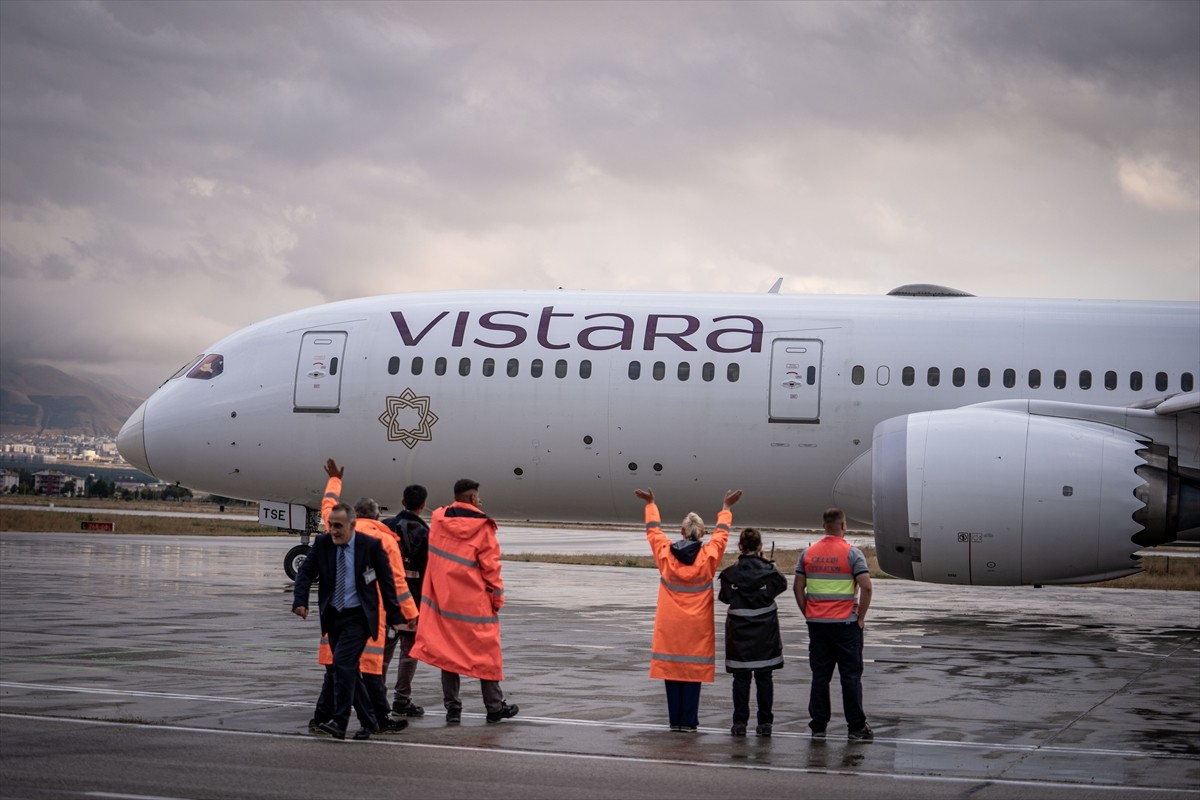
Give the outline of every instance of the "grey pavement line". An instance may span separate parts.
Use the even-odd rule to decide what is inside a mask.
[[[1002,750],[1016,752],[1066,754],[1200,761],[1200,756],[1180,753],[1069,747],[1049,745],[949,741],[875,736],[876,742],[960,749]],[[245,705],[280,706],[306,708],[311,706],[312,702],[262,700],[191,694],[52,685],[5,681],[0,681],[0,688],[17,688],[70,693],[219,702]],[[536,722],[584,727],[617,728],[633,730],[658,731],[662,729],[662,724],[652,724],[523,715],[516,722]],[[810,740],[810,734],[798,732],[776,731],[774,737]],[[726,729],[701,726],[699,732],[726,735]],[[464,712],[464,716],[483,718],[483,714]],[[54,719],[71,719],[60,717],[48,717]]]
[[[1127,792],[1161,792],[1193,796],[1195,790],[1160,787],[993,778],[894,774],[885,772],[779,766],[738,763],[723,763],[613,755],[605,755],[428,743],[372,739],[364,744],[378,746],[389,746],[493,754],[632,763],[803,774],[817,774],[916,782],[957,783],[1073,789],[1108,790]],[[336,743],[327,737],[297,733],[292,734],[107,721],[0,712],[0,718],[26,719],[73,724],[143,728],[147,730],[256,737],[320,743],[322,747]],[[855,746],[870,747],[864,743]]]

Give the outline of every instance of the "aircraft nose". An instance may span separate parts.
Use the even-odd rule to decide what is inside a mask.
[[[122,457],[128,462],[147,474],[153,475],[149,465],[145,446],[144,431],[145,413],[147,402],[142,403],[124,424],[117,437],[117,448]]]

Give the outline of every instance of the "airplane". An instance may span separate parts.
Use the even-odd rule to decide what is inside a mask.
[[[1139,572],[1139,551],[1168,543],[1200,545],[1200,307],[1199,303],[982,298],[940,286],[911,283],[880,297],[780,295],[778,281],[767,294],[468,291],[413,293],[340,301],[277,316],[224,337],[170,378],[135,411],[118,436],[123,458],[159,479],[213,494],[260,501],[260,522],[301,534],[283,565],[292,578],[318,525],[326,458],[348,465],[348,490],[397,510],[403,486],[420,482],[443,500],[458,477],[478,479],[488,514],[510,520],[633,522],[641,514],[632,490],[651,486],[670,515],[711,508],[727,488],[745,489],[738,519],[762,527],[811,528],[830,504],[844,508],[855,529],[873,530],[880,568],[898,578],[950,584],[1031,585],[1094,582]]]

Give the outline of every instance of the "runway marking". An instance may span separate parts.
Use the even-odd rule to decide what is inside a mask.
[[[1050,745],[954,741],[875,736],[875,742],[952,749],[998,750],[1016,752],[1148,759],[1175,759],[1200,761],[1200,756],[1182,753],[1074,747]],[[45,691],[163,699],[206,701],[244,705],[311,708],[312,702],[276,700],[278,701],[190,694],[85,687],[59,686],[0,680],[0,688],[21,688]],[[522,715],[514,724],[531,723],[660,732],[664,725],[654,724]],[[774,731],[774,737],[811,740],[811,735],[806,732]],[[725,728],[699,727],[700,732],[714,734],[728,734]],[[464,716],[470,718],[483,718],[483,714],[464,712]]]
[[[188,798],[166,796],[119,793],[93,791],[91,792],[84,792],[83,795],[88,797],[107,798],[111,800],[188,800]]]
[[[1071,789],[1095,791],[1104,790],[1128,793],[1157,792],[1193,796],[1195,789],[1185,788],[1131,786],[1126,784],[1103,784],[979,777],[908,775],[886,772],[781,766],[739,763],[721,763],[675,759],[574,753],[398,741],[394,739],[370,739],[367,745],[504,755],[659,765],[732,769],[766,772],[831,775],[901,781]],[[0,718],[26,719],[71,724],[141,728],[156,732],[167,731],[186,733],[241,736],[269,739],[281,739],[321,746],[336,744],[332,739],[301,734],[224,730],[184,726],[92,720],[0,712]],[[100,795],[107,797],[141,800],[142,796],[130,795]],[[339,746],[353,743],[337,742]],[[175,797],[161,800],[181,800]]]

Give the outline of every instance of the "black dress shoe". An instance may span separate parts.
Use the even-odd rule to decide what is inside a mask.
[[[365,726],[356,731],[352,738],[357,741],[369,740],[373,731]]]
[[[339,727],[331,721],[319,723],[318,728],[336,739],[344,740],[346,736],[346,729]]]

